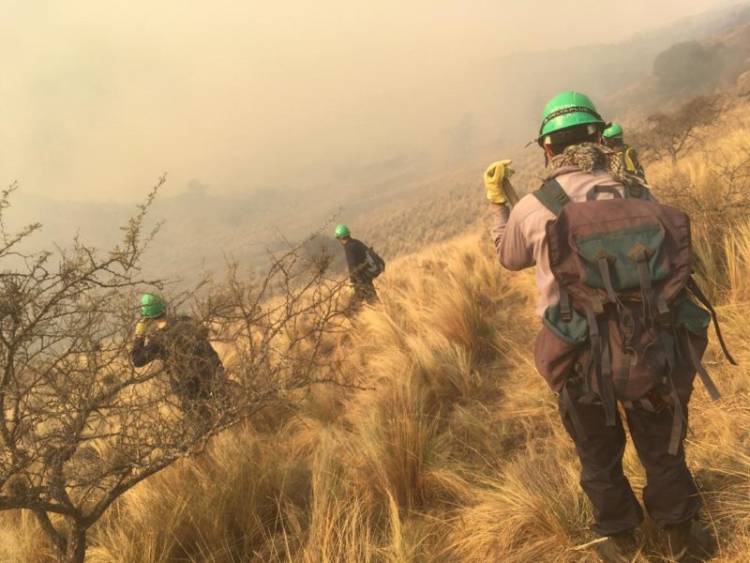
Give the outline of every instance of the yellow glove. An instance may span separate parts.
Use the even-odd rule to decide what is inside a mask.
[[[135,326],[134,336],[136,339],[144,337],[146,332],[146,320],[140,319]]]
[[[512,162],[511,160],[501,160],[492,163],[484,173],[484,181],[486,192],[486,196],[489,201],[495,204],[505,204],[508,200],[507,195],[503,187],[503,180],[511,177],[514,171],[510,166]]]

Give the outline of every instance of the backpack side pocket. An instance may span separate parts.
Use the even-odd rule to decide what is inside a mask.
[[[544,315],[542,328],[536,338],[534,358],[537,369],[553,391],[558,392],[562,389],[566,379],[572,372],[580,355],[585,349],[585,344],[588,340],[588,325],[586,319],[574,310],[570,321],[562,321],[559,304],[547,308]]]

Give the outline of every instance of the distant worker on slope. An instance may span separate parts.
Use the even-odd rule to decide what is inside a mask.
[[[335,237],[344,248],[351,283],[354,289],[354,297],[352,303],[352,308],[356,309],[364,302],[372,305],[378,301],[377,293],[372,281],[385,270],[385,261],[372,249],[359,240],[352,238],[349,228],[343,224],[338,224],[335,229]]]
[[[141,296],[140,305],[141,318],[136,325],[131,356],[134,367],[142,367],[156,360],[161,360],[163,369],[169,376],[172,390],[181,401],[181,410],[198,416],[204,422],[208,421],[210,414],[208,401],[222,390],[223,370],[222,362],[208,340],[208,330],[189,316],[167,316],[167,305],[161,297],[152,293],[146,293]]]
[[[612,123],[603,131],[603,141],[605,145],[613,149],[619,156],[626,171],[631,174],[634,174],[645,180],[645,172],[639,161],[637,153],[635,149],[625,144],[623,129],[621,125],[616,123]]]
[[[622,459],[626,440],[618,404],[622,404],[630,433],[647,476],[643,499],[651,518],[664,530],[672,559],[679,561],[702,561],[715,549],[713,537],[697,522],[701,499],[685,459],[684,442],[688,418],[687,408],[696,371],[713,397],[719,394],[699,360],[707,344],[707,329],[711,316],[692,300],[697,299],[714,312],[691,277],[689,223],[685,213],[656,203],[642,179],[624,172],[618,155],[601,143],[605,123],[588,97],[578,92],[564,92],[554,97],[545,108],[538,139],[548,165],[548,173],[540,189],[522,198],[511,210],[501,181],[508,175],[508,161],[494,162],[484,175],[492,222],[491,230],[500,264],[513,271],[535,266],[539,296],[538,313],[544,322],[535,345],[536,367],[558,397],[562,422],[574,443],[581,463],[581,486],[593,505],[594,531],[602,537],[594,547],[605,562],[627,562],[634,556],[634,531],[643,520],[643,512],[623,472]]]

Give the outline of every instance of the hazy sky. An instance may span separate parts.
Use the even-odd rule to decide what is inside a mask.
[[[97,0],[13,1],[0,1],[0,49],[3,54],[0,79],[0,184],[18,179],[27,193],[39,193],[60,198],[139,199],[159,172],[169,171],[171,190],[181,190],[194,177],[218,190],[238,190],[291,185],[299,188],[323,180],[347,162],[376,160],[428,144],[451,117],[462,115],[464,100],[447,95],[454,85],[444,83],[460,68],[480,65],[510,51],[550,49],[595,42],[613,42],[728,2],[711,0],[632,0],[625,2],[542,0],[511,1],[470,0],[316,0],[289,2],[167,0],[118,2]],[[461,91],[483,87],[479,82]]]

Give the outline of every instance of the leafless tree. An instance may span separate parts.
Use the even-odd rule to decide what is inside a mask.
[[[668,157],[673,165],[677,164],[679,157],[698,146],[703,139],[702,128],[712,123],[722,113],[718,99],[705,96],[700,96],[690,100],[673,113],[658,112],[648,117],[644,125],[640,130],[636,130],[631,137],[631,142],[646,160],[656,160]]]
[[[146,216],[163,179],[123,230],[122,242],[109,252],[100,252],[76,239],[71,249],[35,252],[25,250],[39,225],[33,224],[13,234],[2,220],[8,209],[12,189],[3,192],[0,201],[0,497],[0,510],[31,510],[63,561],[84,561],[88,531],[120,496],[132,487],[184,457],[200,452],[208,439],[274,402],[288,399],[318,383],[348,384],[338,372],[332,352],[336,333],[346,321],[341,283],[328,278],[328,259],[302,260],[298,245],[272,257],[266,274],[245,280],[237,266],[230,267],[226,281],[214,283],[207,298],[196,290],[182,292],[179,299],[192,307],[194,321],[209,329],[233,351],[214,393],[198,411],[187,409],[174,392],[169,379],[176,377],[159,360],[137,370],[130,361],[136,292],[146,287],[163,287],[163,280],[144,279],[138,264],[156,233],[146,231]]]

